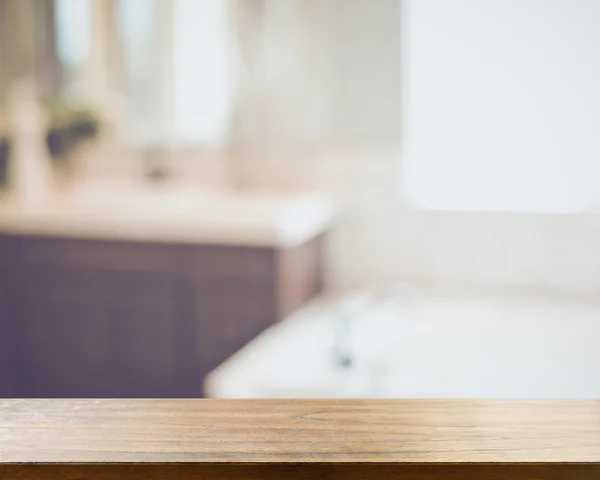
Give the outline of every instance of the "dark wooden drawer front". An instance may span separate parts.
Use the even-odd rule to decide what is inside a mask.
[[[82,269],[50,265],[24,266],[21,275],[21,280],[24,287],[24,294],[27,299],[50,298],[67,300],[72,299],[93,299],[99,297],[110,303],[116,303],[131,299],[151,299],[172,295],[172,276],[169,271],[161,272],[154,272],[110,271],[86,268]]]
[[[164,271],[170,269],[172,262],[172,248],[165,245],[159,245],[136,243],[84,240],[33,238],[22,241],[22,261],[27,266],[51,265],[71,268],[116,271]]]
[[[193,275],[200,278],[218,280],[222,279],[239,280],[245,280],[253,282],[272,283],[274,279],[275,261],[274,251],[268,248],[234,247],[207,246],[205,247],[196,247],[189,251],[192,271]]]

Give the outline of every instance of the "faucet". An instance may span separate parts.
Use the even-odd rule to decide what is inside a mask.
[[[346,370],[352,368],[355,363],[355,356],[351,346],[351,340],[353,323],[353,319],[347,310],[342,309],[336,320],[336,329],[333,346],[333,360],[336,367],[341,370]]]

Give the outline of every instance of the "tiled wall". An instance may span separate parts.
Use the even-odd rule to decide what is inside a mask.
[[[318,154],[306,152],[248,156],[244,159],[238,159],[243,183],[259,186],[317,187],[334,193],[339,201],[340,213],[330,241],[330,285],[336,288],[390,280],[402,280],[425,283],[443,287],[473,286],[536,291],[545,294],[571,294],[600,295],[600,215],[590,214],[569,215],[524,213],[428,211],[408,206],[402,197],[399,187],[401,159],[397,148],[365,148],[324,151]]]

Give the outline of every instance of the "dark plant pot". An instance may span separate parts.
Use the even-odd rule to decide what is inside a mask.
[[[77,141],[95,137],[98,131],[98,127],[94,121],[90,119],[78,119],[73,122],[70,126],[71,133],[74,139]]]
[[[8,168],[8,164],[10,152],[10,144],[7,139],[1,138],[0,141],[0,189],[6,185]]]
[[[73,144],[73,140],[71,131],[69,127],[62,127],[60,128],[54,128],[49,131],[47,135],[47,144],[50,155],[54,158],[61,158],[67,156]]]

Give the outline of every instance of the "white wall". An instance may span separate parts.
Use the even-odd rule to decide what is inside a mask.
[[[314,187],[335,193],[341,209],[330,237],[329,254],[329,285],[336,289],[398,280],[442,288],[478,288],[528,292],[539,294],[600,297],[600,214],[553,214],[549,213],[438,211],[407,207],[400,202],[394,174],[400,160],[398,149],[385,147],[357,148],[353,147],[312,153],[304,152],[285,156],[286,166],[279,155],[271,164],[265,155],[259,159],[270,164],[270,168],[252,170],[254,185],[266,186]]]
[[[600,176],[600,90],[597,83],[600,78],[600,1],[591,0],[405,0],[403,6],[402,40],[404,57],[403,150],[404,188],[418,204],[436,209],[550,212],[576,212],[584,210],[598,199],[597,186]]]
[[[220,0],[173,0],[172,4],[173,12],[173,58],[172,62],[173,128],[174,141],[187,145],[213,146],[222,144],[227,136],[232,94],[232,67],[230,34],[229,30],[227,2]]]
[[[259,154],[246,171],[247,183],[265,186],[312,186],[333,192],[340,201],[341,211],[331,238],[329,262],[330,285],[335,288],[393,280],[402,280],[452,288],[461,286],[518,289],[555,294],[600,294],[600,216],[591,214],[567,215],[548,213],[437,211],[409,207],[402,203],[397,179],[404,160],[397,146],[386,146],[386,140],[396,140],[394,115],[381,114],[382,124],[370,133],[365,125],[377,115],[375,105],[382,105],[386,99],[397,100],[402,83],[385,83],[383,78],[400,78],[400,64],[397,50],[386,45],[378,52],[377,59],[370,59],[380,34],[389,42],[395,36],[399,43],[401,15],[397,15],[397,1],[352,0],[345,3],[345,15],[353,17],[352,24],[361,31],[357,35],[358,45],[354,44],[350,28],[343,35],[347,42],[338,41],[337,47],[346,46],[346,59],[335,78],[341,81],[349,75],[359,76],[337,91],[337,101],[343,104],[349,118],[339,124],[339,132],[363,132],[361,142],[376,145],[367,148],[350,147],[307,152]],[[349,71],[353,51],[361,51],[353,72]],[[362,108],[372,100],[374,110],[361,117]],[[334,22],[330,28],[348,28]],[[352,96],[359,96],[357,103],[352,103]]]
[[[328,6],[327,30],[329,34],[329,54],[331,63],[332,127],[331,136],[340,141],[355,143],[386,143],[399,141],[401,114],[400,106],[401,98],[401,46],[399,41],[401,0],[327,0]]]

